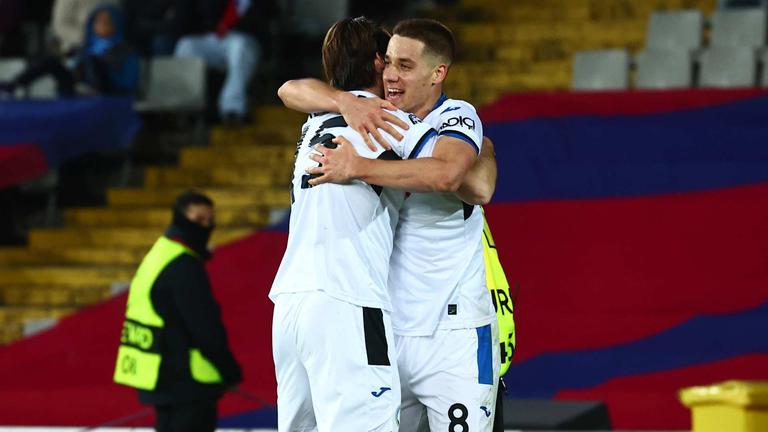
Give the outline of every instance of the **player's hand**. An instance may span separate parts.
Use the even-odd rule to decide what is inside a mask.
[[[360,98],[353,95],[340,101],[339,109],[347,124],[360,134],[369,148],[373,151],[379,150],[373,140],[386,150],[392,149],[389,143],[381,135],[379,129],[383,130],[399,141],[403,138],[392,125],[396,125],[403,129],[407,130],[409,125],[396,116],[384,110],[398,110],[391,102],[376,97],[368,98]]]
[[[312,187],[326,183],[345,184],[355,179],[358,166],[362,158],[358,154],[351,143],[344,136],[339,136],[331,141],[338,145],[336,149],[331,149],[323,145],[319,144],[314,147],[314,152],[310,153],[309,158],[323,166],[309,168],[305,171],[310,174],[315,174],[320,176],[307,181]]]

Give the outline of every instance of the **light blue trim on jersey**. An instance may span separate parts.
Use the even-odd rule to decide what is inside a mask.
[[[408,157],[408,159],[413,159],[417,158],[420,153],[423,149],[424,145],[428,140],[437,135],[437,132],[431,127],[419,140],[414,148]]]
[[[477,356],[478,372],[478,383],[480,384],[493,385],[493,358],[492,351],[493,345],[491,329],[491,325],[489,324],[482,327],[476,328],[478,340]]]
[[[445,131],[438,134],[441,136],[449,136],[466,142],[472,146],[476,153],[480,154],[480,150],[476,143],[469,137],[467,135],[457,131]]]

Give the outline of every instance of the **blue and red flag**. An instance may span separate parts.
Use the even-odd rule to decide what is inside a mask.
[[[48,100],[0,101],[0,187],[16,184],[35,178],[71,159],[91,152],[129,146],[140,125],[139,117],[134,111],[132,97],[89,97]]]
[[[519,351],[506,379],[511,397],[522,397],[606,400],[615,428],[689,428],[689,412],[677,401],[676,392],[682,387],[736,379],[768,379],[768,340],[763,336],[768,324],[768,96],[756,90],[722,91],[688,90],[651,92],[539,94],[509,96],[482,110],[486,133],[495,143],[500,176],[494,201],[486,210],[504,266],[518,294],[516,309]]]

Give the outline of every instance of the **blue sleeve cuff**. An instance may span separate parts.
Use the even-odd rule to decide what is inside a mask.
[[[445,131],[438,134],[441,136],[448,136],[462,140],[471,145],[477,154],[480,154],[480,149],[473,139],[461,132],[452,130],[450,131]]]

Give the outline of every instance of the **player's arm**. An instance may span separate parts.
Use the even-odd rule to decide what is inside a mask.
[[[395,106],[388,101],[377,98],[360,98],[351,93],[334,88],[319,80],[311,78],[286,81],[278,90],[278,96],[287,108],[306,113],[321,112],[338,112],[343,116],[348,125],[358,132],[372,151],[377,150],[369,135],[384,148],[390,149],[389,142],[381,137],[379,129],[383,130],[398,140],[402,140],[402,135],[391,125],[394,124],[405,130],[409,128],[408,124],[386,110],[398,110]]]
[[[352,145],[346,138],[339,136],[333,141],[340,145],[335,149],[330,149],[323,146],[316,146],[317,153],[309,156],[323,166],[307,169],[307,173],[319,175],[310,181],[310,185],[314,186],[324,183],[345,183],[357,179],[372,184],[415,192],[458,192],[464,177],[471,168],[477,158],[476,150],[461,139],[448,136],[442,136],[438,138],[431,156],[415,159],[393,161],[363,158],[357,154]]]
[[[472,167],[466,174],[456,194],[461,200],[469,204],[478,205],[484,205],[490,202],[495,190],[497,175],[497,167],[495,157],[495,153],[492,141],[487,137],[483,137],[483,142],[480,154]]]

